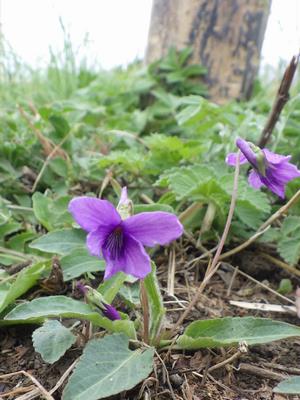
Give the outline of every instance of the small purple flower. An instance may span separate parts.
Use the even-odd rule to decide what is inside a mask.
[[[119,312],[111,305],[104,303],[103,304],[104,308],[102,310],[103,315],[107,317],[109,319],[113,321],[116,320],[120,320],[121,318]]]
[[[265,148],[261,149],[253,144],[238,137],[236,144],[241,151],[240,164],[250,163],[253,168],[250,172],[248,179],[249,184],[254,188],[258,189],[263,186],[267,187],[281,198],[285,198],[285,185],[290,181],[300,176],[300,172],[295,165],[288,163],[292,156],[283,156],[272,152]],[[236,163],[237,153],[230,153],[226,158],[226,163],[234,167]]]
[[[164,245],[178,238],[183,233],[183,228],[177,217],[171,213],[163,212],[145,212],[132,216],[124,218],[124,213],[119,213],[115,207],[108,201],[90,197],[83,196],[72,199],[68,208],[76,222],[88,233],[87,238],[87,247],[91,255],[100,257],[102,255],[106,262],[106,267],[104,279],[108,279],[120,270],[137,278],[144,278],[151,270],[151,261],[143,246],[153,247],[157,244]],[[121,201],[121,206],[125,205],[127,201],[126,189],[124,188],[122,192]]]

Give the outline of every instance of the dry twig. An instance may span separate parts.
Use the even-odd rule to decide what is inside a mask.
[[[248,309],[263,311],[270,312],[274,312],[289,313],[294,315],[297,311],[295,306],[284,306],[276,304],[269,304],[256,302],[236,301],[229,301],[230,304],[241,308]]]
[[[210,373],[215,370],[227,365],[241,356],[242,352],[239,350],[230,357],[224,360],[219,363],[214,365],[209,368],[208,369],[208,373]]]
[[[269,291],[275,295],[283,300],[288,302],[294,305],[295,302],[287,297],[278,292],[270,287],[252,277],[244,272],[237,268],[236,268],[230,264],[226,263],[222,263],[222,265],[225,265],[229,267],[235,271],[237,271],[237,273],[245,277],[258,285],[262,287],[266,290]]]
[[[37,387],[42,395],[43,395],[45,399],[50,400],[54,400],[54,399],[50,393],[44,388],[36,378],[26,371],[22,370],[16,372],[5,374],[0,376],[0,379],[3,379],[11,377],[17,375],[22,374],[29,378]]]
[[[176,257],[175,248],[173,245],[172,247],[169,254],[169,260],[168,277],[167,288],[167,292],[169,296],[174,296],[174,289],[175,279],[176,261]]]
[[[258,144],[259,147],[264,147],[270,139],[273,130],[279,118],[281,112],[283,108],[289,99],[289,90],[295,73],[297,68],[299,59],[299,55],[294,56],[286,69],[279,88],[270,114],[266,124],[262,132],[260,140]]]
[[[27,393],[33,389],[36,390],[35,386],[34,385],[30,385],[32,386],[19,387],[9,391],[5,392],[1,392],[0,397],[0,399],[3,398],[14,396],[15,396],[21,393]],[[37,392],[39,393],[38,389]]]
[[[31,191],[32,193],[35,191],[38,184],[47,166],[51,160],[57,153],[58,149],[62,150],[61,149],[61,147],[68,138],[69,136],[69,134],[67,134],[61,141],[59,144],[57,144],[49,154],[44,162],[42,167],[32,187]]]
[[[293,274],[299,277],[300,277],[300,271],[296,268],[268,254],[263,254],[265,253],[261,254],[262,257],[278,266],[283,269],[285,269],[288,273]]]
[[[62,385],[74,368],[78,361],[78,359],[76,359],[68,368],[61,377],[56,384],[49,392],[51,395]],[[17,398],[16,400],[32,400],[35,398],[39,396],[40,392],[38,389],[33,389],[33,390],[25,395],[23,395]]]
[[[254,375],[265,378],[266,379],[270,379],[278,381],[280,381],[287,378],[287,376],[286,375],[277,373],[266,369],[267,368],[262,368],[251,364],[245,363],[241,363],[236,370],[241,372],[245,372]]]

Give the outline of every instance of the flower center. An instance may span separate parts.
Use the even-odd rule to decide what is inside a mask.
[[[123,239],[123,231],[121,226],[117,226],[108,236],[105,243],[105,247],[110,253],[110,255],[113,260],[118,259],[121,254],[122,249],[124,240]]]

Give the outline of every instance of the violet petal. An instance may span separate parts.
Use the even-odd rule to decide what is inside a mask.
[[[287,161],[283,160],[282,162],[275,164],[270,163],[267,169],[266,177],[261,177],[261,180],[269,189],[283,199],[285,196],[285,185],[291,180],[296,178],[300,176],[300,172],[295,165],[291,164]]]
[[[157,244],[164,245],[176,239],[182,235],[183,231],[183,226],[175,215],[167,212],[146,212],[135,215],[123,221],[123,225],[126,232],[144,245],[151,247],[155,246]]]
[[[104,244],[106,239],[110,232],[110,227],[99,227],[98,229],[92,232],[91,232],[87,235],[87,239],[86,244],[90,254],[94,256],[101,257],[101,250]]]
[[[229,153],[226,158],[226,163],[231,166],[236,166],[237,154],[239,153]],[[244,156],[242,152],[240,155],[240,165],[247,163],[248,161],[245,156]]]
[[[300,176],[300,172],[295,165],[285,161],[282,162],[269,167],[267,171],[267,174],[271,174],[273,178],[283,183],[286,183]]]
[[[84,197],[78,197],[71,200],[68,208],[76,222],[85,230],[89,232],[95,231],[99,226],[104,225],[116,225],[120,223],[121,219],[118,213],[113,205],[109,201],[97,199],[92,197],[82,196]]]
[[[248,178],[248,182],[253,188],[258,189],[260,188],[265,185],[262,182],[260,178],[260,175],[255,170],[251,170],[251,171]]]
[[[289,161],[291,158],[291,156],[285,156],[271,152],[271,151],[265,148],[261,150],[264,152],[266,158],[269,163],[276,164],[280,163],[284,161]]]
[[[242,154],[246,157],[250,164],[255,167],[257,166],[256,156],[254,152],[251,148],[248,142],[240,138],[239,137],[236,141],[236,143],[237,147],[241,150]]]
[[[268,187],[270,191],[271,191],[283,199],[285,198],[285,184],[279,182],[275,179],[270,178],[270,176],[265,177],[261,176],[260,178],[264,185]]]

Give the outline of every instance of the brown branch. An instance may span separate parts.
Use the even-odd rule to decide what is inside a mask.
[[[282,374],[266,369],[265,367],[263,368],[247,363],[241,363],[237,369],[236,367],[236,370],[242,372],[261,377],[268,379],[279,381],[283,380],[283,379],[287,378],[287,375]]]
[[[266,145],[270,139],[273,130],[278,120],[282,110],[285,105],[289,99],[289,93],[290,87],[298,65],[299,58],[299,54],[296,56],[294,56],[286,69],[276,96],[271,112],[264,128],[262,132],[261,137],[259,141],[258,146],[262,148],[266,146]]]
[[[23,370],[21,370],[16,372],[5,374],[0,376],[0,379],[4,379],[12,377],[19,374],[22,374],[29,378],[37,387],[45,399],[50,400],[54,400],[54,399],[50,393],[45,389],[35,377],[28,372]]]

